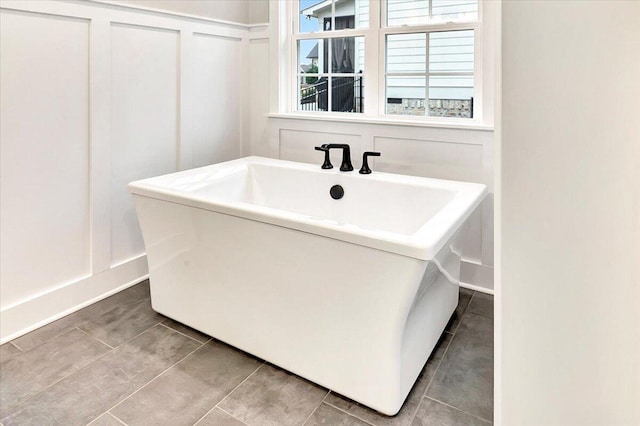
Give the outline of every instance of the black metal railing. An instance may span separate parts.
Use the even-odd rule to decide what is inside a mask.
[[[364,85],[362,76],[357,76],[353,77],[332,77],[331,81],[332,85],[331,90],[331,111],[338,112],[347,112],[362,113],[364,110]],[[325,77],[321,77],[318,81],[311,85],[300,89],[300,110],[307,111],[329,111],[329,80]]]

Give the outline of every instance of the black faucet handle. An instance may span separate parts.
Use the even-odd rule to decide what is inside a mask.
[[[330,149],[324,145],[323,145],[319,147],[315,147],[315,150],[322,151],[325,153],[324,162],[322,166],[320,167],[323,169],[330,169],[334,168],[330,161]]]
[[[368,164],[368,157],[373,156],[379,157],[382,154],[379,152],[375,152],[369,151],[363,153],[363,157],[362,166],[360,170],[359,171],[360,174],[371,174],[372,172]]]

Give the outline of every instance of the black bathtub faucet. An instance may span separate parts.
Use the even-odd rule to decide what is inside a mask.
[[[360,170],[359,171],[360,174],[371,174],[372,172],[368,164],[368,157],[371,156],[375,156],[379,157],[381,155],[380,152],[374,152],[368,151],[370,152],[364,152],[363,157],[362,166]]]
[[[341,163],[340,170],[343,171],[350,171],[354,170],[351,162],[350,151],[350,146],[347,144],[324,144],[319,147],[315,147],[316,150],[323,151],[325,152],[325,158],[324,163],[322,166],[323,169],[329,169],[333,167],[330,162],[329,157],[329,153],[331,149],[338,148],[343,150],[342,165]]]

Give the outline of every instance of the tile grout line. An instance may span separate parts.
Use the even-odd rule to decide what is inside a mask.
[[[466,312],[465,315],[467,314],[479,316],[483,318],[488,319],[493,321],[494,319],[495,318],[484,315],[480,313],[469,311],[470,312]]]
[[[133,396],[143,389],[156,379],[162,375],[170,369],[182,362],[194,353],[206,345],[211,339],[207,340],[209,341],[200,344],[200,345],[180,359],[152,378],[146,383],[139,387],[126,397],[118,402],[103,413],[98,417],[98,418],[107,413],[108,413],[115,408],[126,401]]]
[[[418,414],[418,411],[420,411],[420,405],[422,405],[422,402],[427,395],[427,393],[431,387],[432,383],[439,371],[445,356],[446,356],[450,346],[456,336],[455,333],[452,333],[452,337],[447,346],[442,353],[442,357],[436,366],[436,368],[433,372],[433,374],[429,380],[429,382],[422,393],[420,399],[416,405],[416,409],[410,419],[409,424],[413,424],[413,422]],[[471,303],[471,298],[468,302]],[[457,325],[460,326],[460,324]]]
[[[103,354],[95,358],[90,361],[85,365],[73,371],[61,378],[52,383],[36,393],[21,401],[12,406],[5,414],[5,417],[16,413],[20,411],[20,407],[30,400],[74,374],[78,373],[104,357],[112,353],[112,350],[108,350]],[[73,330],[73,329],[66,331],[68,332]]]
[[[41,342],[35,346],[27,350],[25,350],[19,347],[18,344],[11,341],[11,343],[19,349],[24,352],[28,352],[37,348],[59,337],[73,329],[77,327],[80,324],[75,324],[53,336],[48,339]],[[14,340],[18,339],[34,332],[52,323],[50,323],[38,328],[26,334],[15,339]],[[66,317],[60,318],[62,319]]]
[[[419,405],[420,406],[424,400],[426,398],[466,414],[484,421],[492,423],[492,421],[483,418],[474,414],[469,413],[459,408],[439,400],[427,394],[434,381],[444,359],[448,352],[448,351],[457,335],[457,332],[460,326],[461,322],[460,322],[454,333],[451,333],[453,336],[446,348],[440,361],[424,393]],[[493,320],[493,319],[469,310],[472,302],[477,293],[475,290],[470,299],[461,316],[461,320],[466,315],[476,315],[482,318]],[[413,420],[415,419],[415,414]]]
[[[136,335],[135,335],[128,339],[124,341],[118,345],[112,348],[115,350],[119,348],[125,344],[135,339],[146,332],[159,325],[160,325],[160,322],[159,322],[155,324],[142,331]]]
[[[21,348],[15,343],[13,341],[9,341],[11,342],[7,342],[9,343],[15,347],[19,350],[24,353],[25,352],[27,352]]]
[[[442,356],[436,367],[436,368],[431,378],[428,383],[422,396],[423,398],[428,395],[427,394],[437,375],[437,373],[441,370],[439,370],[444,359],[448,352],[448,351],[456,336],[457,335],[453,334],[451,339],[443,352]],[[422,402],[422,397],[421,400]]]
[[[376,426],[374,424],[360,417],[330,403],[325,401],[324,403],[333,408],[347,415],[363,422],[369,425],[374,426]],[[360,404],[354,401],[354,403],[360,405]]]
[[[87,368],[96,362],[105,357],[121,346],[148,331],[162,322],[160,321],[127,340],[126,340],[119,345],[115,347],[109,345],[92,336],[75,326],[62,332],[54,337],[45,341],[28,351],[25,351],[12,341],[8,342],[24,353],[28,352],[41,346],[67,333],[77,329],[81,332],[111,348],[104,353],[91,360],[86,364],[64,376],[32,395],[22,400],[10,407],[10,409],[5,413],[5,417],[20,411],[21,407],[25,405],[30,400],[41,394],[62,381],[79,372]],[[85,323],[84,321],[79,324]]]
[[[83,330],[76,326],[75,329],[76,329],[87,336],[94,339],[99,342],[105,345],[111,349],[109,350],[113,350],[115,347],[101,340],[96,337],[91,335],[87,332]]]
[[[228,414],[233,416],[235,418],[232,414],[227,412],[219,406],[222,402],[226,400],[228,396],[229,396],[237,389],[243,384],[259,370],[264,364],[264,360],[257,368],[228,393],[219,401],[200,418],[194,423],[194,426],[198,424],[198,423],[215,409],[218,408]]]
[[[468,312],[469,307],[471,304],[471,303],[477,292],[475,291],[473,291],[473,293],[470,298],[469,301],[465,307],[465,308],[462,313],[461,317]]]
[[[464,313],[468,310],[468,308],[471,304],[471,303],[475,297],[477,293],[477,292],[474,291],[474,292],[471,297],[469,301],[469,305],[468,303],[467,308]]]
[[[107,412],[94,419],[90,422],[86,424],[86,426],[90,426],[94,424],[101,418],[106,415],[110,415],[109,416],[114,418],[116,421],[125,426],[129,426],[121,420],[115,416],[108,412]]]
[[[425,397],[427,397],[427,393],[429,390],[436,376],[452,342],[455,337],[455,333],[452,333],[452,337],[448,344],[444,350],[442,356],[437,365],[432,376],[427,384],[423,393],[417,405],[416,410],[410,420],[411,425],[414,421]]]
[[[470,416],[474,417],[483,421],[492,423],[493,422],[489,420],[468,412],[452,405],[446,403],[430,396],[425,395],[423,399],[429,399],[438,403],[466,414]]]
[[[202,343],[202,342],[196,339],[169,326],[161,322],[159,325],[169,329],[170,330],[178,333],[188,338],[197,342],[198,343]],[[204,343],[207,343],[213,339],[212,337],[208,337],[210,338]]]
[[[227,411],[219,407],[217,407],[217,409],[228,415],[233,418],[237,420],[243,424],[248,426],[248,424],[235,416]],[[203,419],[201,419],[197,421],[199,422]],[[214,409],[216,408],[215,406]]]
[[[468,310],[471,305],[471,303],[478,293],[479,292],[475,291],[471,298],[467,307],[467,308],[463,314],[464,315],[466,315],[468,313],[477,315],[493,320],[493,317],[489,317],[480,313]]]
[[[460,326],[461,321],[464,316],[467,312],[473,298],[474,297],[476,292],[474,291],[465,307],[460,315],[458,323],[456,325],[455,329],[451,330],[452,331],[447,331],[445,326],[445,332],[449,332],[451,334],[455,335],[457,332]]]
[[[416,405],[416,407],[413,413],[410,417],[409,421],[409,425],[413,424],[413,422],[415,419],[420,408],[420,406],[423,400],[427,389],[428,387],[428,385],[423,394]]]
[[[265,364],[264,360],[258,367],[241,382],[235,387],[222,399],[212,408],[216,408],[216,407],[220,408],[219,405],[227,399],[230,395],[247,381]]]
[[[107,351],[103,354],[97,357],[89,362],[85,365],[76,370],[71,372],[53,383],[44,388],[38,392],[19,402],[12,406],[10,410],[5,414],[5,416],[19,412],[21,406],[25,404],[28,401],[40,394],[46,391],[50,388],[74,374],[78,373],[103,358],[112,353],[120,347],[132,340],[143,334],[156,326],[160,324],[159,322],[145,330],[127,340],[123,342],[119,345]],[[57,337],[62,335],[73,330],[73,329],[68,330]],[[101,413],[99,417],[105,413]]]
[[[106,411],[108,412],[104,414],[108,414],[122,424],[122,425],[127,426],[128,426],[127,424],[118,417],[109,411]],[[97,418],[100,419],[98,418],[103,417],[101,416]]]
[[[46,343],[66,333],[72,329],[76,328],[82,331],[79,327],[83,324],[89,320],[84,318],[83,320],[74,322],[70,325],[68,329],[64,330],[48,339],[41,342],[32,348],[27,351],[21,348],[17,344],[12,341],[8,342],[12,344],[16,347],[23,352],[27,352],[41,346]],[[22,337],[32,333],[39,329],[47,326],[70,316],[78,313],[84,309],[95,304],[107,299],[103,299],[68,315],[66,315],[59,319],[36,329],[26,334],[13,340],[16,340]],[[113,348],[112,346],[107,344],[109,346]],[[101,343],[106,343],[101,341]]]
[[[330,392],[330,390],[327,390],[327,392],[323,398],[317,406],[311,412],[305,419],[301,424],[301,426],[304,426],[323,403]]]

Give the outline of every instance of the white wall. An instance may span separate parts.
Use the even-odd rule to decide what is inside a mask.
[[[144,247],[126,184],[132,180],[239,157],[249,149],[247,58],[249,50],[249,28],[245,25],[224,24],[177,17],[92,2],[2,1],[0,12],[1,67],[0,224],[0,290],[1,340],[5,341],[140,280],[148,274]]]
[[[503,3],[502,120],[502,159],[501,258],[501,331],[497,341],[501,339],[501,407],[496,416],[505,425],[640,425],[640,158],[640,2],[509,1]]]
[[[269,156],[268,139],[268,120],[267,115],[269,110],[270,90],[269,34],[264,27],[260,31],[253,31],[250,33],[249,56],[248,62],[253,65],[249,68],[249,97],[248,101],[249,107],[249,124],[250,128],[248,152],[252,155]]]
[[[269,0],[95,0],[111,3],[166,11],[212,19],[248,24],[260,24],[268,22]]]

